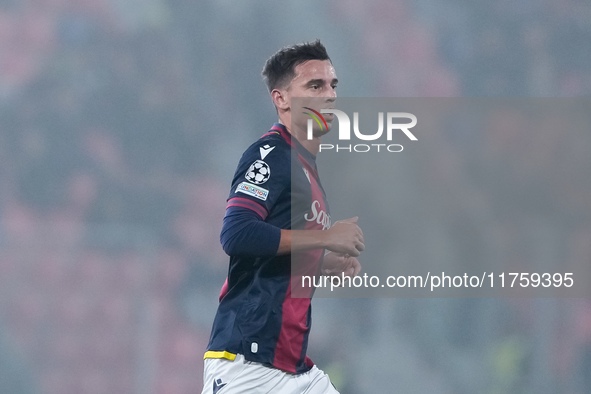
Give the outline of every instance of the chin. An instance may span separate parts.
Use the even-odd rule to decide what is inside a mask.
[[[326,130],[327,129],[323,130],[314,130],[313,135],[316,138],[321,137],[329,133],[330,129]]]
[[[328,127],[329,128],[320,130],[314,129],[313,132],[314,137],[320,137],[329,133],[332,127],[332,123],[331,122],[327,122],[327,125]]]

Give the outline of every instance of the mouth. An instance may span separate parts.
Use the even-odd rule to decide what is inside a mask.
[[[334,103],[333,105],[327,104],[329,105],[323,106],[322,105],[320,112],[323,110],[331,110],[335,109]],[[334,116],[334,114],[332,113],[323,113],[324,118],[328,120],[330,117],[331,121]]]

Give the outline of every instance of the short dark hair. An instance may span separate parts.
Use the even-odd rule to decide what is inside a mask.
[[[269,58],[266,62],[262,72],[263,78],[270,93],[274,88],[283,87],[295,77],[295,67],[300,64],[309,60],[330,60],[325,47],[318,39],[312,43],[308,42],[298,44],[283,48]]]

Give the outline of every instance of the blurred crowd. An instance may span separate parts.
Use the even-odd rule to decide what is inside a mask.
[[[225,2],[176,0],[0,0],[0,371],[0,391],[15,393],[121,393],[126,392],[195,393],[201,385],[201,359],[228,261],[217,241],[231,174],[243,148],[273,122],[273,112],[258,74],[264,59],[278,47],[294,41],[289,29],[281,29],[285,16],[266,1],[250,6]],[[462,0],[376,1],[365,3],[349,0],[307,4],[318,12],[329,37],[334,24],[350,34],[334,51],[351,59],[337,68],[345,75],[363,75],[343,83],[345,93],[368,92],[370,96],[421,97],[495,96],[500,97],[579,97],[591,94],[591,5],[583,0],[505,1],[477,3]],[[468,237],[487,237],[471,231],[489,219],[508,259],[530,258],[513,253],[520,238],[520,226],[542,217],[563,238],[570,260],[590,260],[589,182],[591,135],[582,133],[574,140],[560,139],[560,118],[541,123],[537,135],[511,135],[501,123],[519,116],[508,108],[478,133],[460,126],[441,136],[440,147],[418,170],[426,177],[450,186],[444,198],[449,210],[437,219]],[[499,378],[488,392],[518,392],[527,383],[510,373],[512,366],[527,373],[523,323],[511,325],[529,303],[508,302],[507,328],[494,347]],[[581,299],[570,306],[572,333],[578,342],[551,368],[557,374],[582,380],[568,387],[573,392],[591,385],[585,372],[591,364],[591,304]],[[506,196],[480,181],[491,169],[512,183]],[[458,200],[453,185],[477,184],[475,192]],[[540,195],[536,185],[549,179],[556,184],[555,195]],[[472,157],[450,154],[457,143],[469,144]],[[304,6],[289,15],[305,19],[309,15]],[[463,347],[462,339],[447,338],[449,345]],[[463,258],[470,259],[478,251],[467,249]],[[515,200],[514,189],[524,190],[520,200]],[[341,386],[357,389],[344,377]]]

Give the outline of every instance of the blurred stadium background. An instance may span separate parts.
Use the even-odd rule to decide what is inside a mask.
[[[199,393],[201,388],[203,354],[228,261],[217,241],[229,182],[241,151],[274,122],[275,114],[259,75],[265,59],[283,45],[319,38],[326,44],[340,77],[340,96],[449,97],[471,96],[578,97],[591,94],[591,3],[583,0],[543,0],[479,2],[460,0],[397,0],[300,2],[205,0],[0,0],[0,394]],[[315,306],[310,355],[331,376],[342,393],[591,393],[591,302],[587,299],[318,299]],[[502,259],[527,265],[528,259],[548,258],[591,262],[590,181],[535,200],[513,197],[512,189],[498,194],[502,204],[510,204],[512,214],[489,223],[475,212],[492,198],[483,178],[481,188],[458,204],[452,188],[442,197],[451,210],[432,219],[435,229],[422,246],[437,255],[438,248],[455,251],[448,258],[478,259],[480,245],[501,250]],[[567,160],[579,174],[591,174],[591,133],[567,144],[554,129],[516,138],[493,128],[476,132],[469,142],[485,154],[490,168],[514,169],[513,185],[527,196],[535,195],[536,179],[564,184],[554,164]],[[420,175],[462,186],[481,174],[469,171],[476,157],[460,157],[443,135],[441,142],[453,149],[436,151],[420,168]],[[491,241],[476,229],[493,226],[506,236]],[[404,182],[416,182],[417,173],[410,172]]]

